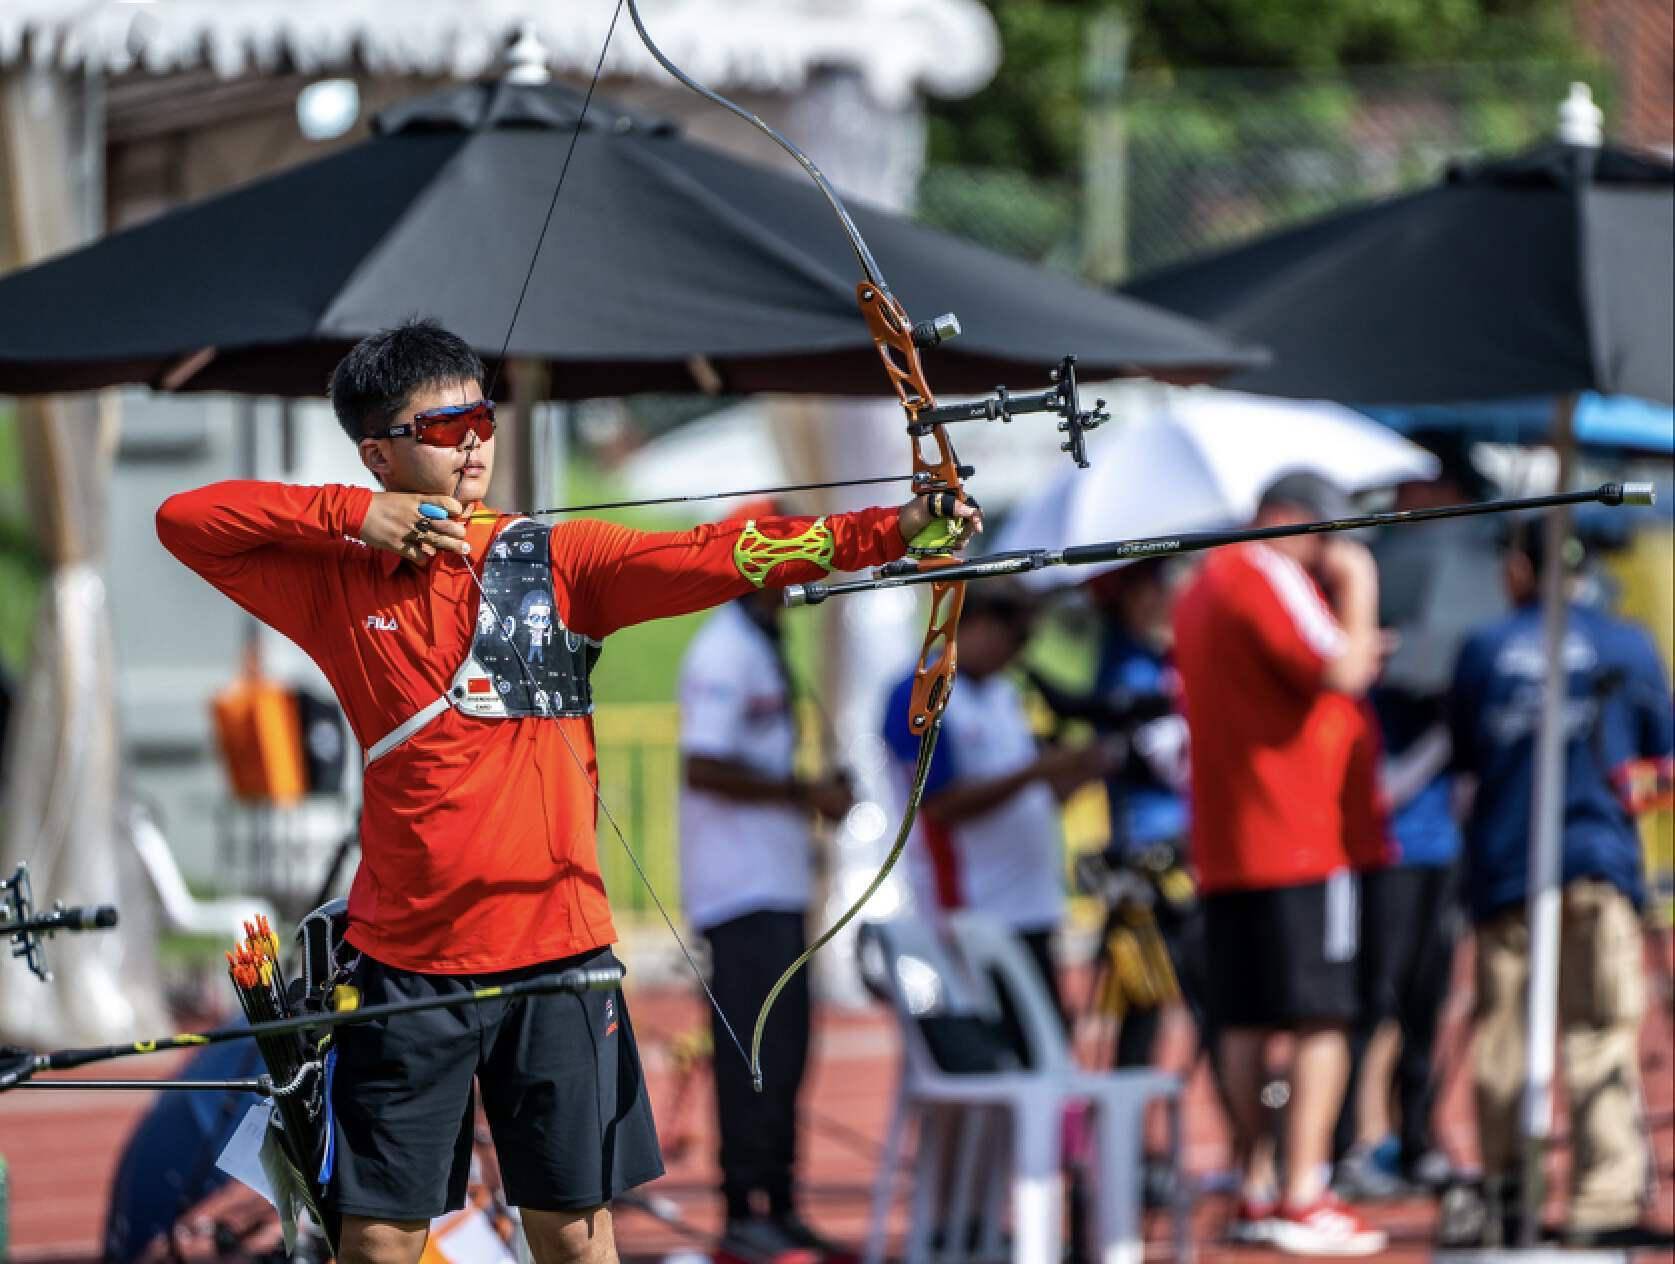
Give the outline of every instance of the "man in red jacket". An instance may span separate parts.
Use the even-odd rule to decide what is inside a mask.
[[[1375,735],[1358,700],[1375,678],[1380,664],[1376,569],[1366,546],[1341,536],[1305,535],[1216,551],[1181,598],[1174,613],[1175,654],[1192,742],[1191,854],[1200,874],[1210,969],[1209,1004],[1245,1188],[1231,1233],[1297,1254],[1374,1254],[1386,1240],[1328,1198],[1323,1175],[1348,1072],[1347,1024],[1355,1017],[1358,916],[1354,870],[1381,861],[1383,826],[1374,802]],[[1278,1031],[1294,1037],[1283,1174],[1277,1189],[1259,1156],[1264,1125],[1261,1098],[1269,1037]],[[1280,478],[1263,497],[1254,525],[1281,525],[1349,515],[1347,501],[1335,488],[1310,474]]]
[[[482,363],[464,342],[428,320],[382,332],[359,343],[334,370],[330,393],[338,419],[382,490],[229,481],[172,497],[157,512],[159,539],[184,564],[310,654],[330,681],[366,756],[360,864],[350,893],[347,941],[361,956],[353,978],[366,1004],[457,992],[558,969],[610,964],[615,936],[595,849],[597,778],[588,675],[606,635],[630,624],[716,606],[751,590],[892,561],[933,524],[931,499],[980,529],[974,509],[936,498],[819,519],[776,517],[653,534],[581,519],[548,526],[482,509],[494,456],[494,407],[482,398]],[[663,1171],[628,1014],[617,991],[435,1010],[340,1030],[331,1089],[334,1203],[343,1216],[342,1258],[358,1264],[417,1264],[433,1217],[462,1204],[472,1139],[472,1081],[477,1078],[507,1187],[540,1264],[615,1259],[609,1200]],[[444,520],[421,515],[421,504],[446,511]]]

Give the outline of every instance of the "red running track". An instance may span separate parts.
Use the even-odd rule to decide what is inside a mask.
[[[24,1263],[97,1261],[109,1185],[120,1148],[152,1094],[12,1092],[0,1095],[0,1151],[10,1164],[13,1259]],[[818,1015],[815,1057],[805,1100],[805,1154],[801,1176],[805,1216],[830,1236],[859,1244],[866,1230],[877,1150],[884,1133],[894,1083],[896,1047],[892,1024],[881,1010],[850,1011],[826,1008]],[[708,1025],[702,1004],[684,990],[648,989],[630,994],[670,1171],[645,1192],[657,1197],[699,1233],[693,1238],[638,1210],[621,1209],[616,1232],[624,1258],[649,1261],[698,1248],[720,1228],[714,1159],[713,1104],[702,1071],[689,1078],[684,1104],[678,1104],[680,1049]],[[1669,1009],[1659,1006],[1644,1028],[1643,1061],[1658,1158],[1659,1194],[1654,1217],[1667,1226],[1675,1219],[1672,1047]],[[1188,1167],[1199,1175],[1221,1171],[1227,1160],[1226,1134],[1206,1078],[1199,1073],[1188,1086]],[[1430,1202],[1415,1200],[1365,1208],[1369,1218],[1392,1234],[1391,1261],[1427,1260],[1435,1216]],[[1194,1236],[1200,1260],[1251,1261],[1277,1258],[1269,1250],[1227,1247],[1220,1239],[1229,1207],[1225,1197],[1204,1198],[1194,1217]],[[1459,1162],[1474,1160],[1468,1073],[1454,1076],[1441,1106],[1442,1140]],[[121,1070],[162,1077],[178,1069],[178,1057],[129,1061]],[[216,1202],[242,1223],[262,1217],[236,1189]],[[1160,1218],[1149,1226],[1148,1259],[1170,1259],[1166,1224]],[[1447,1049],[1459,1038],[1465,992],[1457,990],[1443,1039]],[[185,1243],[187,1256],[214,1257],[208,1240]],[[1177,1024],[1167,1042],[1178,1052],[1190,1036]],[[1564,1149],[1556,1155],[1555,1185],[1562,1188]],[[903,1217],[898,1207],[891,1240],[899,1243]]]

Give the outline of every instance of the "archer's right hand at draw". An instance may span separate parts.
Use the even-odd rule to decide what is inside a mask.
[[[399,492],[374,493],[374,497],[361,526],[360,539],[369,546],[394,553],[418,565],[428,565],[438,552],[451,552],[464,556],[470,553],[464,521],[456,521],[465,511],[458,501],[444,495],[422,495]],[[447,512],[447,518],[430,518],[420,512],[420,504],[434,506]]]

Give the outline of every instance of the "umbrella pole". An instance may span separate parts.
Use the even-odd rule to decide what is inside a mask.
[[[504,378],[508,386],[511,406],[510,423],[497,431],[495,467],[487,500],[491,503],[523,507],[551,503],[550,499],[544,499],[546,472],[537,467],[538,456],[546,446],[538,441],[534,432],[540,404],[545,400],[550,384],[546,363],[538,359],[518,358],[506,361]]]
[[[1537,1244],[1545,1195],[1545,1159],[1552,1132],[1558,1008],[1559,962],[1562,901],[1562,845],[1566,774],[1565,704],[1568,696],[1568,675],[1563,654],[1568,612],[1563,549],[1571,524],[1568,504],[1548,509],[1544,522],[1544,565],[1540,579],[1543,614],[1544,679],[1539,723],[1536,735],[1526,909],[1530,948],[1526,1020],[1525,1082],[1521,1107],[1522,1169],[1519,1245],[1529,1247]],[[1558,460],[1555,491],[1567,489],[1574,463],[1574,393],[1559,398],[1553,421],[1553,441]]]

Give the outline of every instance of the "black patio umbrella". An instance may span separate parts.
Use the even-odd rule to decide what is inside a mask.
[[[322,391],[330,368],[355,339],[416,313],[433,314],[486,355],[498,354],[581,109],[581,97],[567,88],[503,83],[461,85],[385,110],[367,142],[151,221],[0,281],[0,392],[35,393],[139,382],[173,388],[307,396]],[[887,393],[889,388],[854,298],[858,272],[845,237],[811,180],[751,166],[682,137],[672,125],[608,105],[593,98],[508,350],[512,357],[548,360],[557,399],[694,389],[693,359],[703,356],[726,392]],[[921,320],[952,309],[966,331],[927,367],[941,390],[985,390],[1008,377],[1036,379],[1065,352],[1078,352],[1084,378],[1140,374],[1197,380],[1260,363],[1264,357],[1190,321],[1083,285],[882,212],[854,214],[903,304]]]
[[[1439,185],[1333,214],[1206,258],[1155,272],[1123,288],[1125,293],[1205,321],[1231,337],[1258,341],[1274,351],[1272,364],[1223,383],[1247,391],[1368,403],[1431,403],[1600,391],[1675,403],[1675,286],[1675,168],[1666,161],[1614,149],[1551,143],[1511,158],[1453,166]]]

